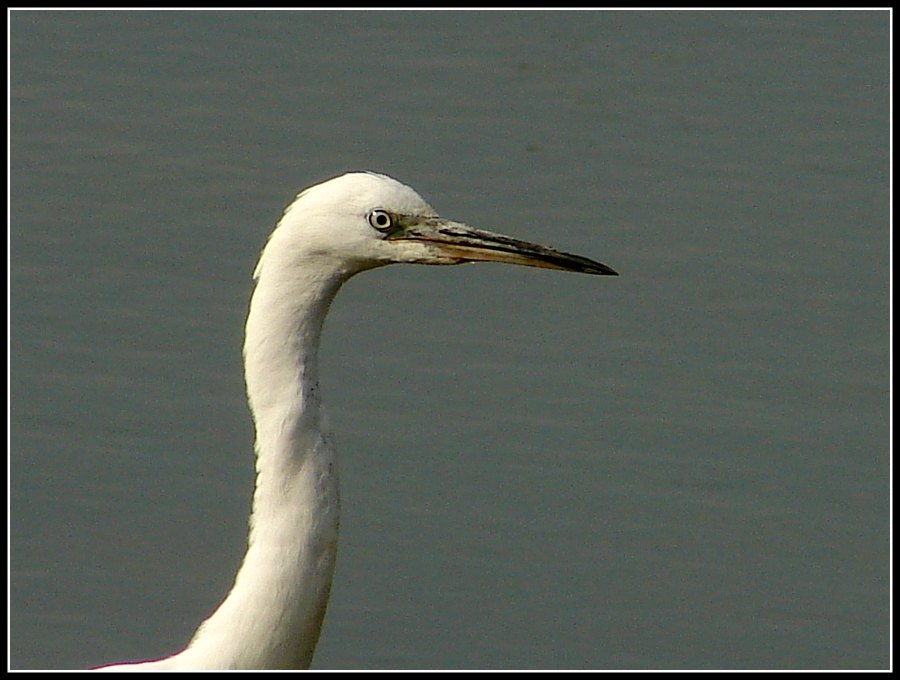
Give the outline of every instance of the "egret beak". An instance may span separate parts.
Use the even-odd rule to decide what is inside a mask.
[[[441,258],[456,263],[483,261],[496,262],[600,275],[619,275],[612,268],[591,259],[502,235],[472,228],[464,224],[438,218],[417,218],[413,221],[406,218],[397,221],[395,229],[388,233],[386,240],[406,240],[422,242],[430,247]]]

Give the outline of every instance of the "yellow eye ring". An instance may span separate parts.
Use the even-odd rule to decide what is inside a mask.
[[[377,230],[383,232],[389,231],[394,225],[394,220],[391,214],[381,209],[377,209],[370,212],[368,216],[368,221],[370,225]]]

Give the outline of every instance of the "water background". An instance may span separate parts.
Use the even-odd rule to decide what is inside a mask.
[[[338,569],[313,668],[586,669],[886,668],[889,662],[889,16],[887,12],[11,12],[10,663],[13,668],[61,669],[164,656],[179,650],[227,592],[243,552],[253,475],[252,434],[241,372],[242,328],[256,255],[283,208],[301,188],[351,169],[380,169],[415,187],[443,216],[594,257],[620,271],[618,279],[488,265],[449,268],[398,266],[359,275],[339,294],[324,332],[322,388],[341,451],[343,509]]]

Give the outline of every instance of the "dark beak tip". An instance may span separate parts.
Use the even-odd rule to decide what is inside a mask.
[[[590,267],[579,270],[585,273],[596,275],[619,276],[619,272],[606,265],[595,261]]]

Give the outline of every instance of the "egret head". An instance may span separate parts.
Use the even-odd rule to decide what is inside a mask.
[[[294,262],[316,261],[350,275],[363,270],[391,263],[452,264],[481,261],[491,261],[604,275],[617,275],[614,270],[598,262],[543,246],[472,228],[461,223],[443,219],[411,188],[385,175],[369,172],[355,172],[343,175],[304,190],[288,208],[270,239],[255,273],[258,278],[269,252],[274,251]]]

